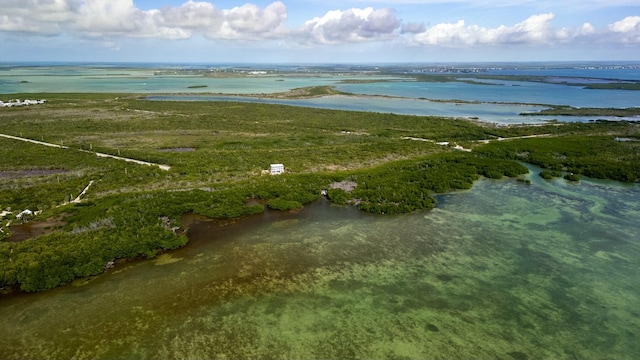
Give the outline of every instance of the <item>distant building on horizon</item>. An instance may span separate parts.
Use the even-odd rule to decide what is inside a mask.
[[[0,107],[5,107],[24,106],[28,106],[32,105],[45,104],[47,100],[30,100],[28,99],[23,101],[19,99],[14,99],[16,100],[9,100],[8,102],[4,102],[0,100]]]

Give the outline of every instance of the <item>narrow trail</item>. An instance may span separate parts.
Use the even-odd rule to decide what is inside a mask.
[[[93,185],[94,181],[95,180],[91,180],[89,183],[83,190],[75,199],[70,202],[73,203],[80,203],[81,201],[81,197],[85,195],[89,188]]]
[[[103,153],[86,150],[78,149],[78,151],[94,154],[99,157],[116,159],[117,160],[129,162],[141,165],[154,166],[158,167],[162,170],[167,171],[172,168],[168,165],[160,164],[134,159],[117,156]],[[0,134],[0,137],[32,143],[40,145],[45,146],[63,149],[69,149],[69,147],[61,145],[40,141],[19,137],[9,135],[5,134]]]
[[[501,137],[495,139],[489,140],[477,140],[477,142],[485,143],[489,143],[491,141],[504,141],[520,139],[538,138],[543,137],[550,137],[553,135],[551,134],[537,134],[533,135],[528,135],[513,137],[509,137],[505,138]]]
[[[519,139],[524,139],[544,137],[548,137],[553,136],[550,134],[538,134],[534,135],[529,135],[505,138],[501,137],[493,139],[477,140],[471,142],[488,144],[492,141],[505,141]],[[420,141],[434,143],[438,145],[450,147],[450,142],[437,142],[434,140],[424,138],[412,137],[405,136],[401,139],[415,141]],[[472,152],[472,149],[468,149],[463,147],[459,145],[454,145],[456,146],[452,146],[453,149],[468,152]]]
[[[5,134],[0,134],[0,137],[27,142],[28,142],[40,145],[52,147],[56,148],[67,149],[68,147],[60,145],[34,140],[20,137],[13,136]]]

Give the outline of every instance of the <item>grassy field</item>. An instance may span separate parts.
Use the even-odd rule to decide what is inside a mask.
[[[597,108],[577,108],[566,106],[554,106],[547,109],[544,109],[537,112],[529,113],[521,113],[520,115],[545,115],[576,116],[596,116],[619,117],[627,117],[640,116],[640,108]]]
[[[324,188],[332,200],[375,213],[399,213],[435,207],[434,193],[469,188],[479,175],[494,178],[517,177],[527,171],[518,161],[589,176],[633,182],[640,178],[640,125],[626,122],[556,123],[540,126],[501,127],[468,121],[440,118],[302,108],[276,105],[226,102],[170,102],[148,101],[138,96],[114,94],[29,94],[49,101],[41,106],[0,109],[0,133],[68,147],[61,149],[0,137],[0,211],[7,212],[0,223],[0,287],[21,286],[22,290],[37,291],[67,283],[76,277],[100,273],[110,261],[140,256],[153,257],[157,252],[185,245],[188,239],[178,230],[180,215],[191,212],[218,218],[235,217],[265,211],[262,204],[278,210],[293,210],[320,197]],[[26,241],[11,242],[12,225],[22,222],[15,215],[27,208],[37,214],[30,224],[44,223],[47,231]],[[95,156],[94,151],[170,166],[170,170]],[[271,163],[284,163],[287,172],[280,176],[263,175]],[[337,182],[356,183],[352,192],[330,186]],[[327,88],[316,88],[298,92],[311,96],[324,93]],[[91,181],[92,185],[78,203],[70,203]],[[453,149],[459,144],[473,151],[467,152]],[[540,138],[520,138],[532,135],[546,135]],[[448,141],[449,147],[436,144]]]

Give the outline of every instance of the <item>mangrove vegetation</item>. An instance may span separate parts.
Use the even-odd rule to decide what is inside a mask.
[[[194,213],[213,218],[236,218],[264,212],[266,207],[280,211],[293,211],[323,196],[323,191],[332,202],[379,214],[397,214],[436,207],[435,194],[469,188],[479,176],[497,179],[520,177],[528,172],[522,162],[538,165],[554,177],[561,171],[583,176],[637,183],[640,176],[640,124],[629,122],[555,123],[533,126],[504,126],[443,118],[302,108],[278,105],[232,102],[175,102],[149,101],[134,95],[102,94],[29,94],[49,100],[45,106],[4,109],[0,113],[0,134],[62,146],[54,147],[0,136],[0,191],[0,288],[20,287],[23,291],[39,291],[65,284],[78,277],[96,275],[123,259],[147,257],[185,245],[188,240],[180,221],[182,214]],[[96,156],[96,152],[163,165],[170,170]],[[19,226],[37,226],[43,230],[37,236],[15,237]],[[285,164],[285,174],[270,177],[266,171],[273,162]],[[323,95],[331,88],[305,89],[305,96]],[[35,215],[28,219],[17,216],[27,209]]]

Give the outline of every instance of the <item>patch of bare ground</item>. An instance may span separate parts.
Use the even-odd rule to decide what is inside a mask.
[[[112,229],[116,227],[111,218],[96,220],[83,227],[74,227],[71,233],[75,234],[79,234],[87,232],[105,228]]]
[[[128,111],[124,109],[117,110],[111,109],[93,108],[73,109],[75,108],[55,109],[49,107],[40,109],[32,108],[29,109],[31,118],[38,122],[53,122],[62,119],[66,120],[71,119],[85,119],[89,118],[94,120],[126,121],[135,118],[139,118],[142,116],[154,116],[151,114],[145,114],[136,112]],[[4,116],[0,113],[0,117]]]
[[[374,167],[397,161],[412,159],[446,151],[453,151],[453,149],[442,147],[436,147],[438,148],[426,149],[423,151],[405,155],[392,154],[384,157],[368,159],[361,161],[357,161],[341,164],[315,164],[306,168],[305,172],[334,171],[348,171]]]
[[[9,242],[19,242],[28,240],[35,237],[51,233],[63,227],[67,222],[63,219],[67,214],[64,213],[46,220],[29,222],[21,224],[14,224],[10,226],[11,235],[5,240]]]
[[[281,136],[280,134],[272,133],[259,133],[245,132],[231,131],[225,130],[221,130],[217,132],[223,136],[232,136],[249,137],[253,138],[254,137],[264,137]],[[280,121],[280,123],[288,122],[292,122],[290,121]]]
[[[331,171],[340,171],[347,170],[347,167],[339,165],[335,165],[331,164],[333,165],[326,165],[324,168],[324,170]]]
[[[340,182],[335,182],[329,185],[330,190],[331,189],[341,189],[345,191],[346,192],[350,192],[354,190],[357,186],[358,185],[355,181],[344,180]]]
[[[0,178],[7,179],[14,179],[26,177],[39,176],[43,176],[67,173],[68,171],[64,169],[28,169],[26,170],[0,170]]]
[[[180,227],[176,227],[172,226],[170,218],[166,216],[163,216],[159,218],[159,220],[166,231],[170,231],[174,234],[177,234],[177,231],[180,230]]]
[[[348,131],[342,131],[338,134],[341,135],[349,135],[366,136],[370,136],[370,134],[366,132]]]
[[[424,152],[407,155],[406,156],[394,154],[387,155],[387,156],[375,159],[370,159],[363,163],[359,164],[360,166],[356,168],[359,168],[377,166],[397,161],[410,159],[422,156],[425,156],[443,151],[424,151]],[[444,151],[451,151],[448,149],[443,147]]]
[[[177,148],[167,148],[159,149],[160,152],[175,152],[179,153],[186,152],[192,152],[196,150],[195,148],[187,147],[179,147]]]

